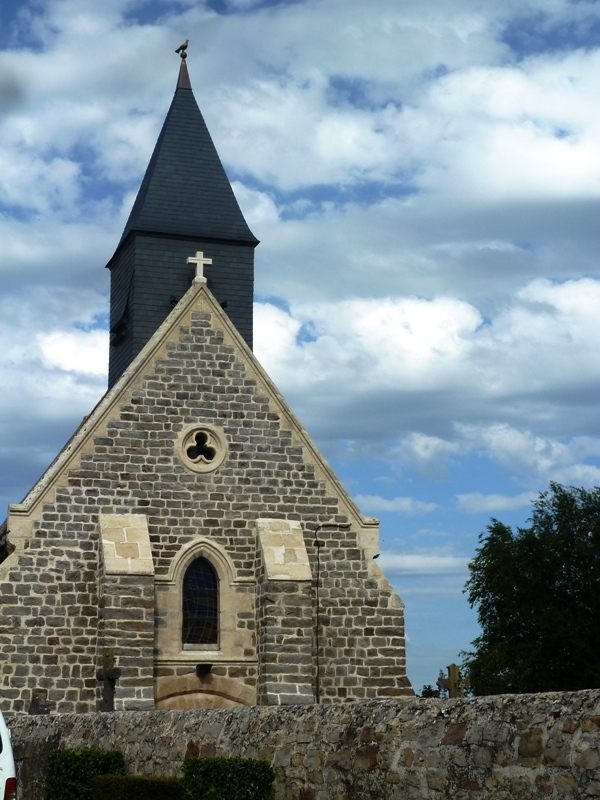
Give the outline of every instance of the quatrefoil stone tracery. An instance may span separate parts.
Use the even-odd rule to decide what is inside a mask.
[[[226,456],[227,448],[225,436],[221,430],[208,424],[188,426],[180,435],[178,442],[178,455],[187,469],[197,472],[209,472],[218,468]]]

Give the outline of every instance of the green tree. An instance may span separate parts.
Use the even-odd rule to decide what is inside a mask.
[[[427,684],[422,686],[421,697],[424,698],[440,698],[440,690],[435,688],[429,684]]]
[[[529,525],[515,531],[494,518],[479,539],[480,545],[469,567],[470,575],[465,588],[470,605],[476,608],[482,632],[472,643],[473,651],[465,654],[463,666],[474,694],[520,693],[600,687],[600,488],[589,490],[553,484],[534,501]]]

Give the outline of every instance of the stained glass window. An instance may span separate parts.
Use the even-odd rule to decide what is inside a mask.
[[[185,573],[183,584],[183,619],[182,636],[183,644],[218,644],[218,576],[209,561],[203,557],[199,557],[192,562]]]

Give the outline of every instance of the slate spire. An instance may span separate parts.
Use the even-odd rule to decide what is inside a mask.
[[[251,347],[252,341],[253,262],[254,249],[258,242],[245,221],[192,91],[186,61],[187,42],[181,49],[181,63],[175,94],[117,249],[107,266],[111,271],[111,334],[109,386],[113,384],[167,316],[174,304],[191,285],[194,274],[186,258],[201,250],[213,262],[206,272],[208,286]]]
[[[181,60],[178,81],[176,89],[187,89],[191,90],[191,84],[187,67],[187,63],[186,58],[182,57]]]

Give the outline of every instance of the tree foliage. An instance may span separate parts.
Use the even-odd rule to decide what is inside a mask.
[[[423,698],[440,698],[441,694],[439,688],[434,688],[431,684],[423,685],[420,696]]]
[[[548,491],[541,493],[534,503],[529,525],[514,532],[498,520],[492,519],[469,566],[470,575],[465,588],[471,606],[476,607],[482,634],[472,642],[473,651],[465,655],[464,667],[475,695],[600,688],[600,488],[588,490],[552,483]]]

